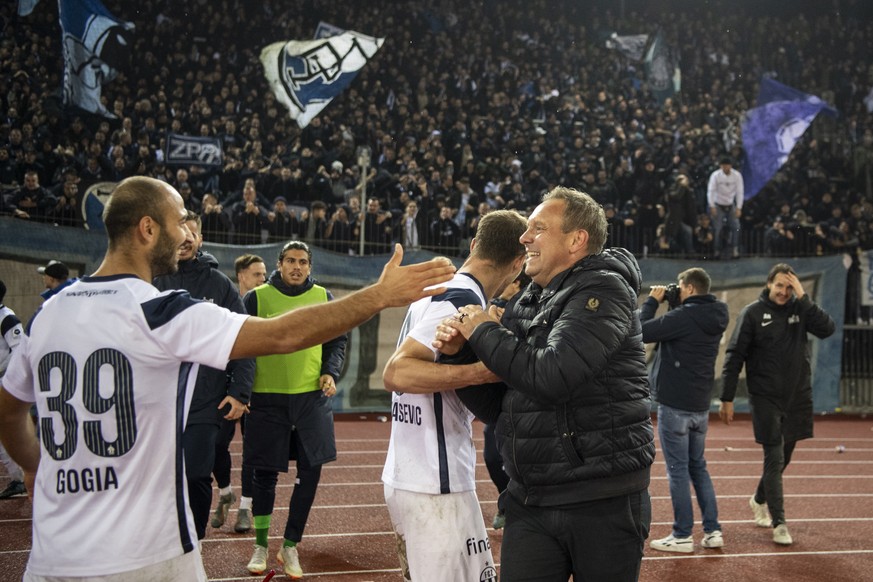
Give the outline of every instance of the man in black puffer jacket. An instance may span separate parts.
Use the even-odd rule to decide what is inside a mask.
[[[477,356],[503,383],[461,389],[459,396],[483,422],[496,422],[505,468],[511,480],[507,490],[506,523],[501,553],[502,581],[580,579],[622,581],[637,581],[652,514],[648,486],[655,452],[647,375],[637,303],[641,277],[635,258],[623,248],[603,249],[608,229],[603,210],[589,195],[560,186],[547,194],[529,218],[528,229],[520,239],[527,251],[526,272],[534,282],[508,304],[501,323],[477,306],[464,306],[451,326],[461,333]],[[458,339],[442,327],[436,341],[447,354],[458,350]]]
[[[200,367],[183,436],[183,446],[190,501],[199,540],[204,538],[212,500],[212,473],[214,464],[216,443],[222,417],[228,420],[238,419],[247,409],[254,377],[255,359],[230,360],[226,371],[204,366]],[[194,238],[192,245],[182,244],[179,255],[179,269],[175,274],[156,277],[153,283],[159,290],[180,289],[187,291],[193,298],[209,301],[238,313],[247,313],[237,290],[228,277],[218,270],[218,263],[214,257],[200,251],[202,241],[200,216],[189,211],[186,222]],[[220,502],[229,507],[233,500],[232,493],[221,496]]]

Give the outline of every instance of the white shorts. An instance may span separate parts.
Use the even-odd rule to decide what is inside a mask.
[[[462,582],[497,582],[497,574],[484,521],[475,491],[436,495],[400,490],[384,485],[386,503],[398,542],[398,553],[406,579],[415,582],[443,582],[447,580]]]
[[[175,558],[135,570],[115,574],[100,576],[73,577],[59,576],[38,576],[26,571],[21,582],[175,582],[179,581],[206,582],[207,578],[199,551],[192,551]]]

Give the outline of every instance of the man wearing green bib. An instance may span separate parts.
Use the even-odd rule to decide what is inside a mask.
[[[342,335],[321,345],[289,354],[258,357],[243,450],[244,463],[254,469],[253,488],[253,514],[256,542],[252,558],[247,567],[252,574],[262,574],[267,568],[268,534],[279,472],[287,472],[289,458],[296,461],[297,476],[290,500],[288,520],[285,527],[283,546],[277,557],[288,577],[298,579],[303,576],[296,545],[301,541],[305,525],[314,500],[323,464],[336,460],[336,452],[332,409],[330,399],[336,392],[336,382],[343,365],[347,337]],[[248,313],[265,318],[275,317],[299,307],[327,302],[334,299],[329,291],[315,283],[311,276],[311,251],[305,243],[293,240],[285,245],[279,255],[276,269],[266,283],[248,292],[243,301]]]

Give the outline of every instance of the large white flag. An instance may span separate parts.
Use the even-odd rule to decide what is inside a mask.
[[[261,52],[260,59],[264,67],[266,78],[278,100],[288,108],[292,118],[303,128],[337,95],[349,86],[359,71],[384,43],[384,38],[375,38],[352,31],[346,31],[339,35],[317,40],[278,42],[265,47]]]
[[[118,73],[117,67],[129,54],[129,34],[134,28],[134,24],[118,20],[97,0],[59,0],[59,10],[62,32],[64,64],[64,78],[63,95],[65,104],[77,106],[85,110],[112,118],[116,118],[100,102],[102,85],[114,79]]]

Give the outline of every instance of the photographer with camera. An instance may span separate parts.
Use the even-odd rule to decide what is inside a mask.
[[[657,420],[659,437],[666,464],[674,516],[672,534],[649,543],[654,550],[693,553],[693,512],[689,483],[693,484],[702,516],[704,534],[700,544],[705,548],[718,548],[724,545],[714,490],[704,457],[705,443],[715,374],[714,369],[720,341],[727,326],[729,317],[727,305],[710,293],[711,278],[702,268],[692,268],[678,274],[678,284],[652,286],[649,296],[640,309],[643,342],[657,342],[650,377],[653,395],[658,404]],[[667,302],[670,310],[660,317],[654,318],[659,304]]]

